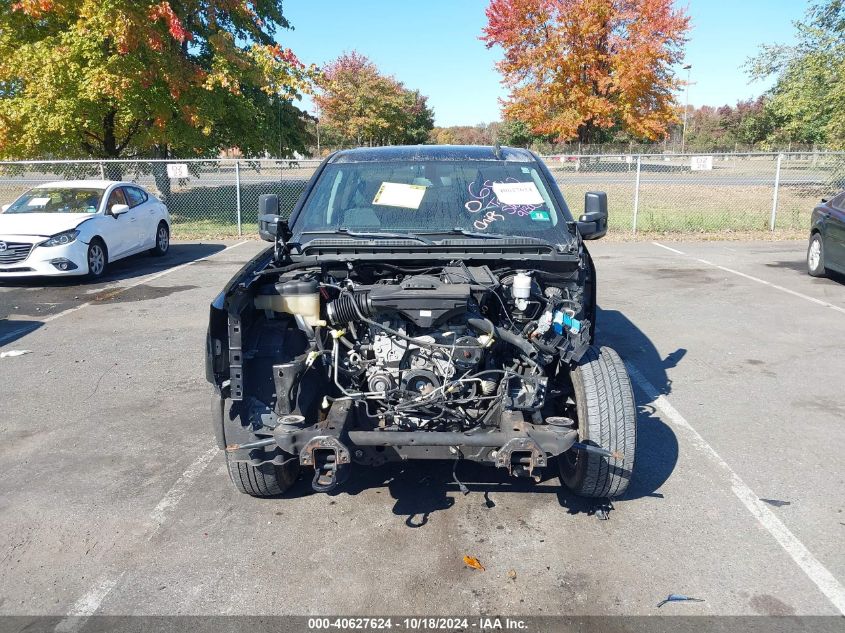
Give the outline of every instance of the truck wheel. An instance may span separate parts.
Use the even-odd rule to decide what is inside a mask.
[[[267,463],[257,466],[244,462],[236,462],[231,460],[228,454],[224,453],[231,480],[239,492],[257,497],[271,497],[283,494],[295,483],[299,473],[299,461],[295,456],[284,453],[286,460],[282,465]],[[211,419],[218,445],[223,450],[229,440],[236,442],[248,441],[255,438],[245,437],[238,437],[238,432],[243,433],[238,403],[216,396],[212,396]]]
[[[236,488],[242,493],[257,497],[271,497],[280,495],[287,491],[295,482],[298,476],[299,468],[299,460],[292,456],[281,466],[270,463],[266,463],[259,466],[254,466],[244,462],[230,462],[227,455],[227,462],[230,476]]]
[[[596,498],[621,496],[627,488],[633,472],[636,440],[636,411],[630,380],[622,360],[613,349],[606,347],[590,347],[571,374],[575,402],[574,411],[580,443],[595,445],[618,454],[621,460],[573,449],[558,457],[561,482],[579,496]]]

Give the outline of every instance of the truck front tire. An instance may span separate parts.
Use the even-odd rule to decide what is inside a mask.
[[[561,482],[578,496],[600,498],[621,496],[628,487],[634,467],[636,440],[636,408],[629,376],[622,360],[613,349],[606,347],[590,347],[571,374],[579,443],[596,445],[616,454],[620,459],[609,458],[595,453],[572,449],[558,458]]]
[[[242,493],[257,497],[273,497],[284,494],[296,481],[299,471],[299,463],[297,457],[291,457],[281,466],[268,462],[256,467],[244,462],[232,462],[226,457],[230,476],[237,490]]]
[[[228,454],[224,452],[230,477],[234,485],[239,492],[256,497],[273,497],[284,494],[297,480],[299,473],[299,462],[296,456],[285,454],[285,461],[280,465],[268,462],[255,467],[250,463],[233,461]],[[228,442],[227,433],[227,425],[230,433],[235,435],[234,442],[238,442],[237,435],[243,427],[240,417],[239,404],[223,398],[218,394],[212,395],[211,420],[218,446],[224,450]]]

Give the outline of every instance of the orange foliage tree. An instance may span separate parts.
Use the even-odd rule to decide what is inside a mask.
[[[652,140],[664,137],[668,127],[676,118],[675,92],[682,84],[673,74],[673,66],[681,62],[690,20],[683,10],[674,8],[671,0],[492,0],[486,11],[487,23],[481,38],[489,48],[500,45],[504,51],[503,59],[497,65],[511,94],[504,104],[504,118],[525,122],[537,134],[551,136],[560,141],[575,139],[586,143],[600,141],[603,131],[618,127],[636,137]]]

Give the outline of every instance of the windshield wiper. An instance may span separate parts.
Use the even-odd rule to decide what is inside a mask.
[[[427,235],[439,234],[454,235],[460,235],[473,238],[503,240],[526,240],[547,245],[551,243],[542,238],[514,235],[514,236],[486,233],[476,231],[472,231],[459,227],[455,227],[451,229],[440,231],[431,231],[424,233]]]
[[[435,245],[432,241],[413,233],[375,232],[369,232],[353,231],[342,227],[337,229],[329,230],[303,231],[303,234],[319,234],[342,235],[359,238],[380,239],[405,239],[417,241],[429,245]]]

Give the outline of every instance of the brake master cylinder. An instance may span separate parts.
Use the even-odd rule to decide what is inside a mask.
[[[527,308],[529,298],[531,293],[532,281],[531,275],[523,271],[518,271],[514,277],[511,292],[518,310],[523,311]]]

